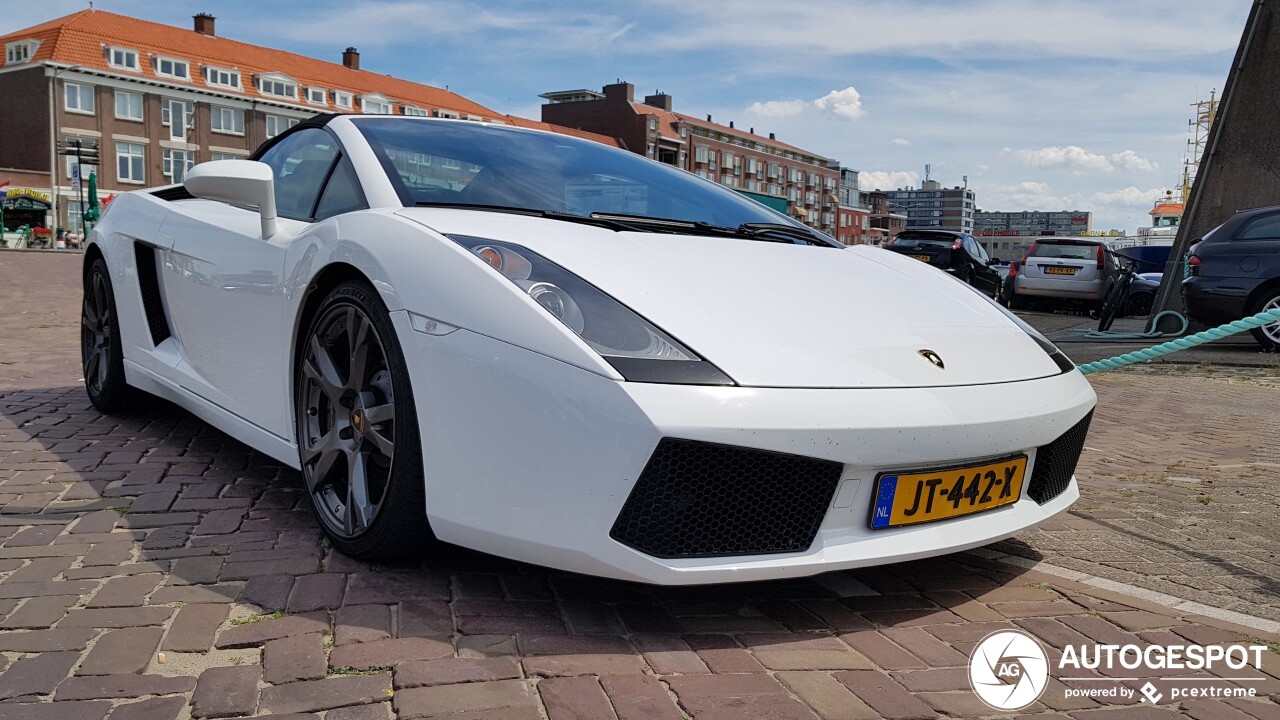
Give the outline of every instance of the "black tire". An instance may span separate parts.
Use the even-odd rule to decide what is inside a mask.
[[[300,340],[295,377],[295,424],[302,470],[313,512],[333,547],[350,556],[370,560],[419,556],[434,540],[425,513],[422,460],[416,412],[406,364],[387,310],[372,287],[362,282],[345,282],[332,290],[315,311]]]
[[[1131,283],[1131,275],[1112,284],[1098,310],[1098,330],[1105,331],[1111,327],[1115,318],[1120,315]]]
[[[1276,352],[1280,352],[1280,322],[1273,324],[1253,329],[1251,333],[1259,345],[1265,350]],[[1254,300],[1246,312],[1246,317],[1268,310],[1280,308],[1280,287],[1271,287]]]
[[[92,404],[104,414],[130,410],[136,397],[135,391],[127,385],[123,364],[123,349],[119,331],[117,311],[109,271],[103,258],[95,258],[84,275],[81,331],[82,367],[86,391]]]
[[[1154,302],[1154,295],[1150,293],[1140,293],[1130,295],[1124,309],[1126,314],[1130,316],[1140,316],[1145,317],[1150,315]]]
[[[1009,301],[1009,307],[1013,310],[1025,310],[1029,309],[1029,303],[1026,298],[1017,294],[1015,289],[1011,294]]]

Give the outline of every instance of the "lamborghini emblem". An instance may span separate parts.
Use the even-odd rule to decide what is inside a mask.
[[[945,365],[941,357],[935,352],[929,349],[920,349],[918,354],[939,369],[945,369]]]

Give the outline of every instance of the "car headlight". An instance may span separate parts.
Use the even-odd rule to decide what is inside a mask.
[[[1026,333],[1047,353],[1063,373],[1075,370],[1077,366],[1053,343],[1035,328],[1007,308],[1001,305],[992,298],[968,283],[963,283],[964,287],[968,288],[1004,314]]]
[[[449,235],[451,239],[469,250],[531,297],[536,303],[575,333],[628,381],[696,385],[735,385],[733,381],[719,369],[610,296],[562,267],[519,245],[466,235]]]

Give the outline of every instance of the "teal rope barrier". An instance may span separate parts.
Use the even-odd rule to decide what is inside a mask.
[[[1280,322],[1280,307],[1235,321],[1183,338],[1175,339],[1152,347],[1077,366],[1084,375],[1116,369],[1140,362],[1153,359],[1201,345],[1211,341],[1270,324]]]
[[[1177,311],[1168,310],[1161,312],[1155,316],[1150,324],[1152,330],[1143,332],[1132,332],[1102,331],[1094,329],[1083,329],[1075,331],[1082,334],[1085,338],[1093,340],[1115,340],[1113,341],[1155,339],[1163,337],[1179,337],[1188,329],[1189,322],[1187,318]],[[1176,331],[1166,332],[1155,331],[1154,328],[1159,326],[1160,319],[1166,316],[1174,317],[1175,322],[1180,322],[1181,326]]]

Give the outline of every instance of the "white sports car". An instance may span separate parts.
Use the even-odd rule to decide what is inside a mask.
[[[711,583],[788,577],[936,555],[993,542],[1064,512],[1079,496],[1073,476],[1096,398],[1084,376],[1043,336],[970,288],[912,258],[868,247],[844,247],[729,189],[634,154],[563,135],[480,123],[383,116],[319,116],[267,142],[251,160],[209,161],[190,170],[183,184],[120,195],[95,229],[85,256],[82,343],[87,394],[104,411],[126,411],[147,393],[173,401],[235,438],[301,471],[318,521],[336,548],[360,558],[419,553],[441,541],[569,571],[663,584]]]

